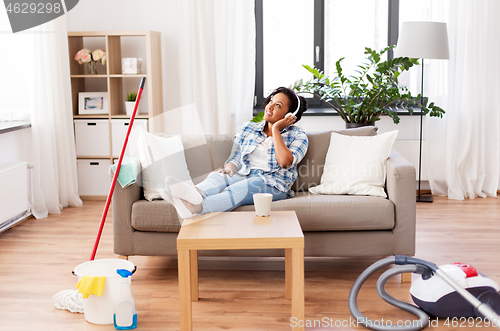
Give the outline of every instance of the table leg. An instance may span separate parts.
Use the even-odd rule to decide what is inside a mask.
[[[190,264],[191,280],[191,295],[192,301],[198,301],[199,297],[199,290],[198,269],[198,251],[196,250],[191,250],[190,253],[190,260],[191,266]]]
[[[285,249],[285,298],[289,300],[292,298],[292,290],[293,286],[292,281],[292,250],[291,248],[289,249]]]
[[[412,273],[405,273],[401,274],[401,283],[411,283],[412,281]]]
[[[178,262],[179,284],[180,317],[180,331],[192,331],[192,317],[191,288],[190,255],[191,255],[189,250],[178,250]]]
[[[305,317],[304,308],[304,248],[291,248],[292,272],[292,317],[296,318],[296,320],[300,322],[298,324],[303,326],[293,327],[293,331],[304,330]]]

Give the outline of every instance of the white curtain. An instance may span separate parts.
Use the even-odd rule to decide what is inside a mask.
[[[31,122],[32,126],[32,148],[34,168],[34,191],[33,214],[36,218],[48,217],[48,213],[60,213],[61,209],[69,206],[74,207],[81,206],[83,202],[79,199],[76,165],[76,158],[72,117],[72,107],[67,32],[65,15],[54,20],[32,29],[33,39],[32,60],[30,64],[30,77],[26,77],[26,81],[29,85],[30,91]]]
[[[498,58],[500,51],[500,2],[496,0],[487,0],[477,1],[459,0],[450,5],[450,55],[449,88],[449,104],[447,144],[447,168],[448,198],[455,199],[495,196],[498,188],[500,169],[500,65]]]
[[[254,0],[216,0],[212,1],[196,0],[178,0],[179,24],[179,64],[181,91],[181,102],[186,109],[183,113],[182,121],[186,132],[189,128],[191,123],[200,123],[204,134],[221,134],[234,133],[239,123],[252,119],[252,114],[255,78],[255,27]]]
[[[468,198],[495,196],[499,185],[500,167],[500,74],[500,65],[497,59],[500,49],[500,24],[497,18],[500,13],[500,2],[495,0],[472,1],[466,0],[422,0],[417,3],[401,2],[400,22],[407,21],[439,21],[448,23],[450,60],[425,60],[424,75],[424,95],[447,111],[443,119],[426,116],[424,124],[424,141],[422,161],[424,178],[428,178],[432,194],[461,200]],[[420,93],[420,68],[411,71],[411,76],[405,83],[412,85],[412,92],[416,94]]]

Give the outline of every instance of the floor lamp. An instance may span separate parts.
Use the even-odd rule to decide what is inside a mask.
[[[424,59],[449,59],[449,51],[447,29],[446,23],[436,22],[403,22],[401,28],[396,49],[396,56],[401,57],[417,58],[421,59],[422,78],[421,85],[421,104],[423,104],[424,96],[423,90],[424,82]],[[421,108],[420,117],[420,143],[419,166],[418,193],[416,202],[433,202],[433,196],[421,196],[421,176],[422,144],[423,112]]]

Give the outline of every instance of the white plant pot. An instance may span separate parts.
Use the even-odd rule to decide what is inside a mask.
[[[126,101],[125,103],[125,107],[127,116],[131,116],[133,112],[135,104],[135,101]]]

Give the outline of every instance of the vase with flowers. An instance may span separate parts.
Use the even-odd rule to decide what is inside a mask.
[[[106,63],[106,52],[101,49],[97,49],[93,51],[85,48],[76,53],[74,59],[80,64],[89,64],[88,70],[88,74],[92,75],[96,75],[98,74],[96,66],[96,62],[101,62],[104,66]]]

